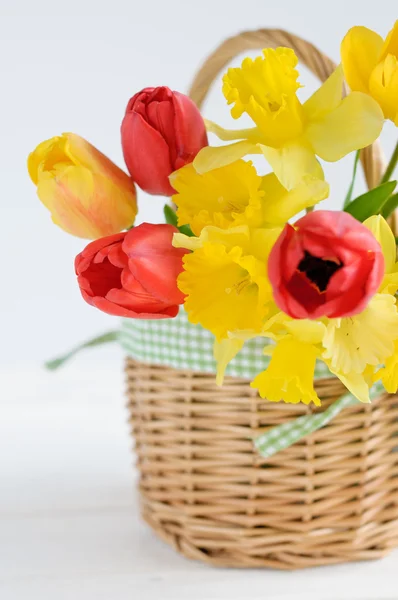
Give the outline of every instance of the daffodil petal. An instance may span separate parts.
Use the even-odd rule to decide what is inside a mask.
[[[378,293],[371,300],[365,310],[355,316],[329,320],[327,324],[324,338],[322,343],[324,348],[323,358],[332,371],[345,376],[354,373],[363,373],[367,365],[376,366],[383,363],[393,352],[394,340],[398,338],[398,314],[395,299],[392,295]]]
[[[261,154],[261,152],[257,145],[251,142],[243,140],[229,145],[215,147],[207,146],[201,149],[193,161],[193,165],[197,172],[202,174],[214,169],[226,166],[234,162],[247,155],[254,154]]]
[[[321,343],[326,331],[325,325],[320,321],[305,319],[294,319],[286,321],[285,325],[287,330],[296,338],[302,342],[313,344],[317,344]]]
[[[320,400],[315,391],[313,383],[315,365],[318,351],[314,346],[301,342],[290,337],[285,337],[272,348],[267,347],[266,352],[272,351],[272,357],[268,368],[257,376],[250,386],[257,389],[260,396],[274,402],[281,401],[296,404],[300,402],[307,404],[312,402],[320,406]]]
[[[220,387],[223,383],[225,370],[229,363],[238,353],[244,345],[244,340],[233,338],[226,338],[220,341],[215,340],[213,350],[213,354],[217,364],[216,384]]]
[[[188,236],[179,232],[174,234],[173,237],[172,243],[175,248],[185,248],[190,250],[194,250],[202,246],[202,242],[200,238],[196,237]]]
[[[263,281],[256,277],[257,273],[251,273],[246,269],[254,266],[247,261],[242,268],[245,257],[243,247],[235,246],[229,249],[221,243],[205,242],[202,247],[183,257],[184,271],[178,276],[178,287],[186,295],[185,302],[185,307],[190,323],[199,323],[214,334],[219,342],[228,336],[228,332],[243,329],[252,329],[260,333],[262,326],[263,320],[268,310],[262,289]],[[230,230],[222,231],[226,233]]]
[[[302,180],[291,190],[287,191],[279,181],[275,174],[271,173],[263,177],[261,186],[261,190],[264,192],[263,205],[263,218],[266,223],[278,225],[286,223],[291,218],[304,209],[313,206],[325,198],[329,195],[329,184],[323,180],[310,176],[304,176]]]
[[[353,91],[368,92],[370,74],[380,59],[380,55],[383,47],[383,39],[375,32],[363,26],[357,26],[350,29],[344,38],[341,45],[341,55],[343,68],[345,77],[348,84]]]
[[[281,183],[287,190],[291,190],[298,185],[303,178],[308,175],[320,180],[324,179],[322,168],[315,156],[314,152],[309,146],[298,141],[277,149],[266,146],[259,145],[264,156],[271,166],[277,177]]]
[[[340,64],[329,77],[308,100],[304,103],[303,108],[308,121],[317,120],[335,108],[340,104],[342,97],[344,77],[342,66]]]
[[[194,250],[202,248],[205,243],[209,242],[215,244],[221,244],[230,250],[235,247],[240,247],[246,250],[253,245],[251,239],[251,233],[249,227],[245,225],[241,225],[225,230],[212,226],[208,226],[203,229],[199,237],[188,236],[179,232],[174,234],[173,239],[173,246]],[[254,231],[252,235],[256,232]]]
[[[386,274],[383,280],[382,284],[380,288],[380,293],[390,294],[394,296],[398,290],[398,262],[395,266],[393,272]]]
[[[364,221],[363,225],[369,229],[380,244],[383,252],[385,263],[385,273],[391,273],[394,269],[396,261],[396,256],[397,252],[395,238],[393,233],[387,222],[382,215],[373,215]]]
[[[353,394],[360,402],[365,403],[370,403],[369,391],[369,387],[363,374],[361,373],[354,373],[344,374],[332,370],[328,364],[328,366],[332,373],[336,375],[345,386],[351,394]]]
[[[217,136],[220,140],[225,141],[243,140],[247,140],[255,143],[261,140],[261,135],[257,127],[250,128],[244,129],[232,130],[226,129],[222,127],[210,120],[204,119],[206,128],[208,132],[212,133]]]
[[[397,392],[398,384],[398,340],[395,340],[394,351],[392,355],[386,359],[385,366],[378,371],[375,375],[375,380],[381,380],[387,392],[393,394]]]
[[[333,110],[317,121],[310,123],[306,130],[306,138],[312,146],[316,155],[327,161],[333,162],[339,160],[352,151],[363,148],[373,143],[379,136],[383,126],[384,118],[382,110],[373,98],[360,92],[352,92]]]

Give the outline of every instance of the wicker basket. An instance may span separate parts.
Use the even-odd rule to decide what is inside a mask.
[[[385,395],[370,405],[360,405],[345,409],[325,427],[271,458],[263,459],[254,451],[251,439],[260,431],[313,411],[309,407],[268,403],[257,396],[247,380],[229,377],[221,389],[216,386],[213,374],[140,363],[128,358],[127,363],[129,406],[140,475],[140,492],[143,517],[158,535],[185,556],[219,566],[291,569],[382,557],[398,544],[398,454],[395,450],[398,431],[398,397]],[[279,30],[261,30],[241,34],[226,41],[210,56],[198,74],[191,89],[191,96],[200,107],[214,78],[235,55],[245,50],[282,45],[292,47],[301,59],[321,80],[325,80],[335,65],[309,43]],[[361,152],[368,187],[374,186],[379,181],[383,160],[378,145]],[[344,392],[342,384],[334,377],[315,382],[323,410]]]

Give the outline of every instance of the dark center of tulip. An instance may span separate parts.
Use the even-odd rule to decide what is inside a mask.
[[[325,292],[331,277],[337,271],[343,266],[341,262],[337,260],[331,260],[319,258],[310,254],[309,252],[305,251],[305,255],[297,267],[298,271],[305,274],[309,281],[316,287],[319,292]]]

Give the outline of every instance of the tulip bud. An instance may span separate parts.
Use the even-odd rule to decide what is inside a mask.
[[[125,317],[144,319],[155,319],[175,317],[178,313],[179,305],[183,303],[184,296],[177,286],[177,278],[182,269],[182,258],[187,251],[172,247],[173,234],[178,230],[171,225],[163,224],[156,225],[145,223],[129,231],[102,238],[90,243],[75,259],[75,268],[82,297],[91,305],[109,314]]]
[[[31,179],[37,187],[37,194],[44,205],[50,210],[53,222],[69,233],[78,237],[92,239],[117,233],[133,224],[137,211],[135,185],[131,178],[88,142],[76,134],[66,133],[42,142],[28,157],[28,168]]]
[[[353,316],[364,309],[381,284],[384,274],[384,259],[381,247],[372,232],[348,213],[322,210],[312,212],[300,219],[293,225],[287,224],[272,249],[268,260],[268,275],[273,289],[274,299],[279,308],[291,317],[299,319],[306,318],[315,319],[324,316],[332,318]]]
[[[181,93],[172,91],[165,86],[155,88],[146,88],[132,97],[128,104],[121,128],[122,144],[125,161],[128,169],[134,181],[145,191],[151,194],[170,196],[175,193],[169,182],[168,176],[176,170],[192,161],[201,148],[207,145],[207,135],[204,122],[198,109],[191,99]]]

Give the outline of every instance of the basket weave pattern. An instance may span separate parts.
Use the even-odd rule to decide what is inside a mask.
[[[248,380],[228,377],[221,388],[215,386],[215,375],[141,363],[129,358],[126,364],[130,414],[138,461],[142,515],[157,534],[187,557],[222,566],[290,569],[381,557],[398,544],[398,397],[384,395],[370,405],[360,405],[345,409],[325,427],[270,458],[264,459],[253,449],[252,439],[262,431],[311,412],[313,408],[263,401],[250,386]],[[209,57],[195,79],[190,94],[197,104],[201,105],[213,80],[234,56],[246,50],[283,45],[294,48],[300,60],[324,81],[333,70],[335,64],[310,44],[281,30],[261,30],[241,34],[226,41]],[[360,154],[369,188],[378,184],[383,167],[383,158],[379,145],[375,144]],[[329,378],[315,383],[324,410],[346,391],[338,379]]]
[[[186,556],[218,565],[244,567],[296,568],[380,557],[398,544],[398,452],[393,452],[398,435],[398,397],[386,395],[374,403],[346,409],[327,426],[270,458],[262,459],[253,448],[251,439],[262,430],[310,412],[308,407],[269,403],[258,398],[246,379],[228,378],[221,389],[214,385],[214,375],[143,364],[127,359],[129,406],[138,462],[142,515],[158,535]],[[324,409],[345,390],[337,379],[324,379],[315,385]]]

